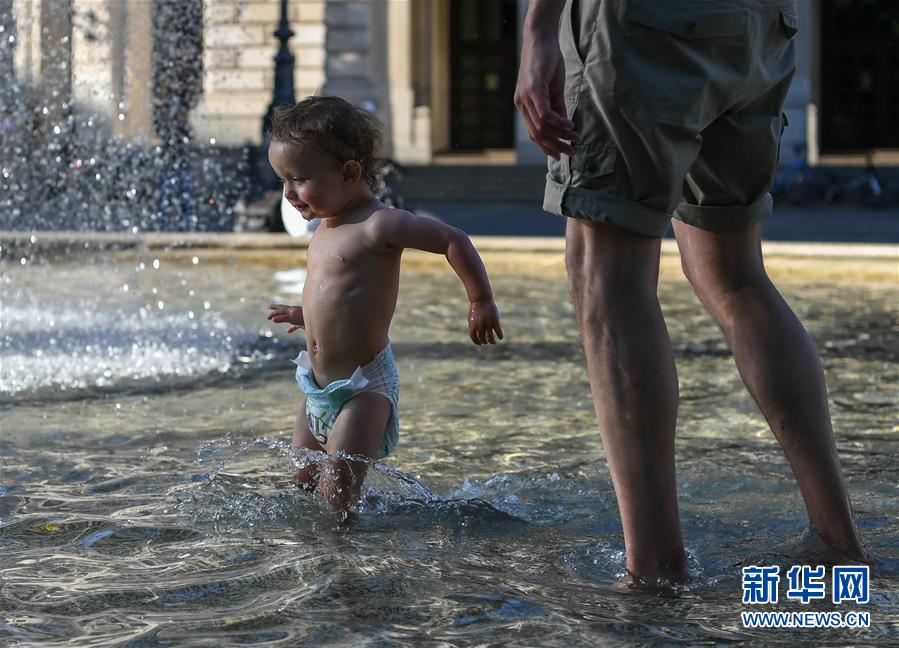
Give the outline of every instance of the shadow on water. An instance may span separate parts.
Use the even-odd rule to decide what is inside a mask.
[[[0,391],[0,407],[20,400],[15,394],[26,392],[30,403],[107,398],[118,395],[133,396],[193,390],[225,383],[261,381],[269,380],[272,373],[291,368],[291,361],[304,347],[267,335],[246,332],[241,336],[228,336],[218,341],[210,340],[206,330],[192,337],[164,331],[155,340],[143,333],[144,349],[116,349],[117,331],[86,329],[65,329],[65,336],[69,344],[81,346],[88,352],[101,349],[129,363],[122,369],[132,380],[117,383],[110,368],[105,368],[101,376],[60,372],[49,359],[41,363],[40,356],[28,358],[32,377],[38,364],[45,364],[44,374],[52,374],[52,381],[43,385],[21,382],[9,391]],[[492,361],[544,362],[549,361],[583,361],[583,348],[577,341],[561,342],[511,342],[492,354]],[[395,343],[392,348],[405,357],[420,361],[466,358],[476,359],[478,351],[463,343]],[[862,355],[870,361],[895,361],[899,348],[868,344],[864,349],[824,348],[821,353],[822,358],[853,358]],[[32,332],[22,335],[17,333],[6,337],[2,350],[8,355],[28,353],[45,340],[39,332]],[[731,358],[731,352],[725,348],[701,348],[689,346],[673,349],[675,358],[702,357]],[[206,364],[182,365],[182,355],[195,352],[198,347],[205,347],[207,352],[217,356]],[[867,398],[865,403],[840,402],[847,407],[892,407],[895,403],[888,397],[879,403],[876,394]],[[136,354],[153,353],[152,364]],[[710,396],[682,394],[682,400]],[[142,365],[146,365],[152,370],[141,376]],[[10,374],[0,371],[0,384]],[[121,335],[131,340],[131,333]]]

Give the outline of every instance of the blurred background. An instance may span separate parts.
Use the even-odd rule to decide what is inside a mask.
[[[565,222],[541,212],[545,158],[529,140],[512,103],[526,0],[0,0],[0,147],[2,154],[0,229],[199,230],[282,230],[279,196],[260,145],[272,106],[316,93],[337,94],[374,111],[386,126],[389,157],[394,161],[387,185],[396,203],[443,218],[475,234],[561,234]],[[770,239],[899,241],[899,5],[893,0],[799,0],[798,69],[785,108],[788,119],[774,191],[781,211],[766,227]]]

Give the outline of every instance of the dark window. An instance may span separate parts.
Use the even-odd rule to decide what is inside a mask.
[[[823,0],[821,4],[821,77],[822,102],[820,116],[822,152],[844,152],[875,148],[899,148],[899,39],[899,3],[895,0]]]
[[[451,0],[450,76],[451,88],[451,147],[456,150],[466,150],[492,148],[510,148],[514,146],[514,114],[513,98],[517,71],[517,33],[516,0]]]

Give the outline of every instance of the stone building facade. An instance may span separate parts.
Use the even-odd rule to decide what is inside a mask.
[[[424,164],[447,159],[539,165],[544,158],[529,141],[511,102],[521,30],[528,0],[288,0],[288,15],[294,35],[289,44],[295,57],[294,78],[297,98],[318,92],[341,95],[354,102],[370,102],[387,127],[391,155],[404,163]],[[115,133],[139,141],[153,139],[149,111],[153,0],[0,0],[12,6],[16,77],[72,96],[70,101],[107,119]],[[205,0],[203,34],[205,44],[203,93],[191,116],[196,138],[229,147],[260,142],[262,118],[271,100],[279,0]],[[820,1],[799,0],[798,71],[785,107],[790,123],[784,145],[807,150],[814,160],[818,155],[816,107],[820,102]]]

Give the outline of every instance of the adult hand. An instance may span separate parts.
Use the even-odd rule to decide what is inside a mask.
[[[564,100],[564,88],[565,70],[558,39],[558,32],[554,24],[553,28],[545,27],[538,30],[524,29],[521,59],[514,102],[521,114],[529,137],[545,154],[558,160],[561,154],[573,155],[574,151],[570,142],[580,143],[580,137],[574,130],[574,123],[567,117]]]
[[[301,328],[305,328],[302,308],[299,306],[291,306],[283,304],[269,304],[270,313],[266,318],[276,323],[289,322],[291,325],[286,332],[289,333]]]

